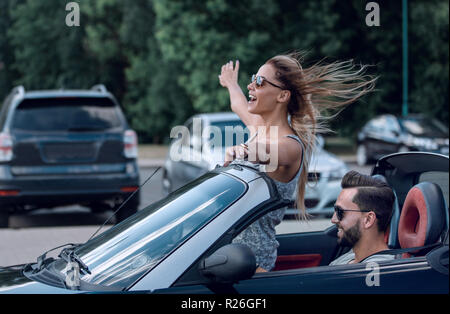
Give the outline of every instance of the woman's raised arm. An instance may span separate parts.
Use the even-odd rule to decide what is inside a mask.
[[[259,124],[258,122],[260,118],[259,116],[249,113],[247,109],[247,99],[243,92],[238,83],[239,62],[238,59],[234,65],[232,61],[230,61],[222,66],[221,70],[221,74],[219,75],[219,79],[221,86],[227,88],[229,92],[230,100],[231,110],[236,113],[247,127],[251,126],[255,126]]]

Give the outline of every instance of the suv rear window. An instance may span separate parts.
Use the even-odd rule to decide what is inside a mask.
[[[14,113],[11,129],[21,131],[92,131],[109,129],[121,126],[121,121],[119,115],[119,108],[109,98],[77,97],[72,98],[26,99],[19,104]]]

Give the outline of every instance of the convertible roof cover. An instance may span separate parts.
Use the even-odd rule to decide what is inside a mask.
[[[444,155],[425,152],[406,152],[404,153],[399,153],[388,155],[379,159],[372,172],[372,175],[377,174],[383,174],[387,170],[399,169],[397,170],[404,174],[419,173],[434,171],[449,172],[449,157]]]

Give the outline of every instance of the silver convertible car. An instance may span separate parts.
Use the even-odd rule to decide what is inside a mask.
[[[42,255],[30,264],[0,268],[0,293],[45,293],[116,292],[171,293],[183,294],[202,293],[241,293],[245,294],[308,293],[448,293],[448,206],[448,157],[430,153],[411,152],[391,155],[381,158],[373,170],[373,175],[382,176],[395,190],[398,198],[389,233],[386,237],[393,254],[400,254],[397,259],[381,262],[376,267],[359,264],[328,266],[330,262],[348,250],[337,245],[337,229],[334,225],[321,231],[277,235],[280,245],[275,269],[271,272],[255,274],[256,264],[252,251],[246,246],[232,243],[233,238],[258,218],[290,203],[280,197],[272,181],[264,174],[245,166],[218,167],[138,212],[83,244],[78,245],[70,244],[61,251],[56,259]]]

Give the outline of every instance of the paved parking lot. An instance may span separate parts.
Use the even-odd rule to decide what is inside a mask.
[[[50,249],[66,243],[81,243],[86,241],[105,221],[113,213],[109,211],[94,215],[87,209],[77,206],[72,206],[50,210],[40,210],[27,215],[15,215],[10,218],[10,229],[0,229],[0,266],[16,265],[35,261],[37,256]],[[293,220],[285,221],[277,227],[277,233],[297,232],[301,230],[306,231],[322,230],[331,224],[329,219],[314,219],[307,222],[300,222]],[[161,171],[158,171],[152,179],[143,187],[142,200],[142,206],[148,205],[164,196],[161,186]],[[145,181],[155,169],[152,164],[148,164],[149,167],[141,167],[141,182]],[[366,173],[370,173],[370,167],[361,168],[350,164],[350,168]],[[114,219],[101,230],[106,230],[114,224]],[[55,256],[59,250],[55,250],[50,256]]]

